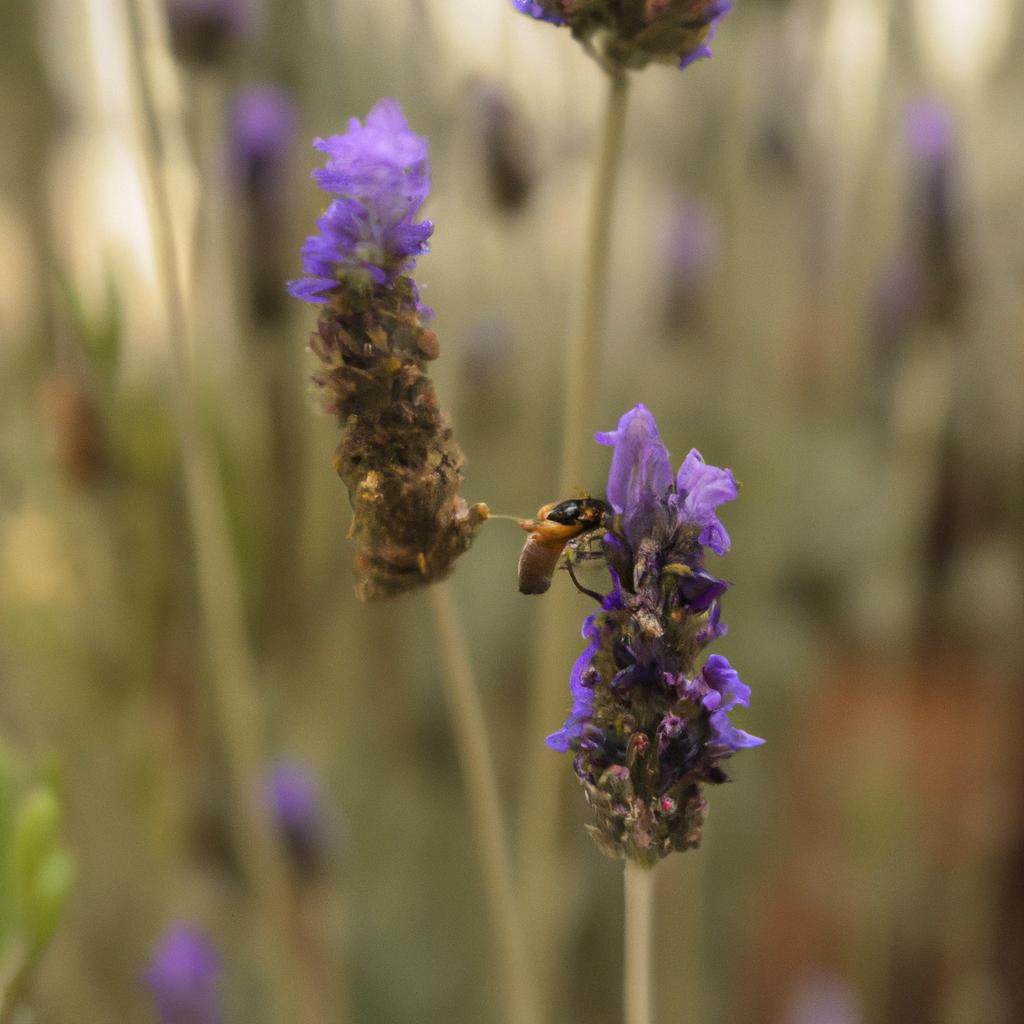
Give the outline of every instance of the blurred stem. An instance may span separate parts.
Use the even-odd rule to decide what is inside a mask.
[[[443,582],[431,587],[431,596],[444,664],[444,685],[478,844],[490,912],[500,938],[500,958],[504,968],[508,1019],[515,1024],[536,1024],[540,1020],[536,998],[537,991],[530,967],[521,916],[513,891],[512,871],[501,799],[483,711],[475,685],[464,632],[458,619],[449,583]]]
[[[579,323],[566,349],[564,370],[566,385],[564,407],[565,419],[561,433],[562,443],[558,487],[558,495],[567,494],[578,482],[588,463],[592,445],[590,417],[599,394],[602,366],[602,348],[607,302],[607,286],[612,212],[623,141],[628,95],[628,79],[624,72],[610,75],[600,148],[598,153],[583,260]]]
[[[12,968],[8,962],[3,965],[4,970],[0,977],[0,1024],[13,1024],[16,1018],[16,1012],[28,996],[32,973],[39,954],[30,956],[27,952],[20,956],[8,957],[15,964]]]
[[[194,543],[200,607],[204,622],[214,693],[230,788],[238,860],[255,896],[264,931],[263,951],[272,1000],[268,1020],[316,1022],[304,959],[292,943],[288,878],[283,853],[259,799],[264,762],[258,703],[253,684],[260,677],[246,631],[239,569],[229,532],[225,500],[212,449],[200,426],[198,403],[188,357],[186,304],[177,261],[171,203],[162,166],[164,154],[162,134],[147,69],[144,0],[123,0],[130,34],[132,70],[145,127],[144,164],[154,208],[152,223],[154,256],[167,307],[171,379],[170,396],[182,459],[188,517]]]
[[[564,371],[565,391],[560,404],[565,416],[556,497],[567,497],[584,478],[591,454],[591,415],[600,392],[612,212],[623,141],[628,95],[628,79],[624,73],[610,76],[602,133],[593,182],[582,269],[579,320],[567,348]],[[564,763],[540,750],[527,759],[521,801],[522,864],[530,916],[532,945],[536,948],[544,993],[548,990],[560,941],[554,930],[565,926],[569,918],[551,903],[565,888],[555,883],[558,834],[563,819],[558,806],[567,775]],[[574,656],[570,645],[579,632],[570,623],[580,598],[568,587],[554,587],[544,599],[546,606],[538,630],[527,736],[537,743],[560,724],[566,709],[569,670]]]
[[[653,951],[652,947],[653,921],[654,868],[646,868],[627,858],[624,873],[624,995],[623,1014],[624,1024],[653,1024]]]

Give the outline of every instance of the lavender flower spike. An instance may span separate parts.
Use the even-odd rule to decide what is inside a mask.
[[[726,632],[720,621],[720,599],[729,585],[705,568],[705,549],[724,555],[730,540],[717,515],[718,508],[738,495],[732,472],[706,464],[695,449],[690,452],[675,476],[652,413],[640,404],[625,414],[614,431],[596,435],[599,442],[614,447],[606,495],[616,514],[603,548],[613,583],[599,610],[587,619],[583,634],[590,642],[574,667],[571,682],[573,707],[565,726],[546,741],[557,752],[573,751],[575,769],[596,817],[589,831],[607,854],[649,865],[673,851],[699,846],[706,809],[703,786],[728,780],[721,764],[738,751],[764,742],[733,725],[730,714],[749,705],[750,689],[725,657],[711,654],[698,669],[700,651]]]
[[[207,938],[190,925],[179,923],[171,928],[163,937],[156,949],[145,979],[152,993],[162,1024],[221,1024],[222,1020],[218,980],[222,970],[219,958]]]
[[[243,202],[244,220],[243,249],[250,308],[257,319],[273,325],[283,317],[287,301],[278,284],[283,274],[281,241],[286,233],[287,213],[287,162],[298,117],[296,100],[285,90],[272,84],[246,87],[236,95],[231,105],[229,157],[233,183]]]
[[[581,0],[512,0],[513,6],[520,12],[541,21],[566,26],[610,69],[624,70],[641,68],[652,62],[675,64],[681,69],[699,59],[711,56],[710,44],[720,21],[731,8],[730,0]]]
[[[322,795],[317,781],[303,765],[297,761],[281,760],[274,765],[267,780],[266,791],[267,804],[274,824],[282,836],[294,866],[300,873],[308,877],[314,876],[322,865],[325,849],[325,831]]]
[[[430,314],[420,303],[417,286],[409,274],[433,230],[431,222],[417,219],[431,182],[426,140],[412,132],[396,99],[382,99],[370,112],[364,124],[352,118],[347,132],[314,142],[328,159],[313,175],[332,200],[302,249],[305,276],[288,284],[290,295],[321,307],[319,322],[309,346],[322,365],[313,378],[327,413],[335,415],[345,432],[335,455],[334,466],[348,489],[354,511],[350,535],[356,543],[356,593],[363,599],[397,594],[450,574],[455,558],[467,549],[488,511],[483,503],[470,507],[458,494],[464,460],[424,367],[439,354],[438,336],[424,325]]]

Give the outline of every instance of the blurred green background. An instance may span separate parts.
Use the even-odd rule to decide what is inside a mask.
[[[717,35],[714,60],[634,74],[614,232],[602,392],[589,396],[594,428],[609,429],[638,400],[652,408],[676,463],[694,446],[743,482],[740,500],[722,511],[734,550],[715,570],[734,582],[723,607],[730,631],[720,646],[755,692],[741,725],[769,742],[732,763],[734,784],[714,790],[703,849],[662,863],[657,880],[657,1019],[707,1022],[1001,1024],[1024,1020],[1024,701],[1024,226],[1023,19],[1011,0],[739,0]],[[431,370],[468,460],[465,497],[526,516],[553,495],[563,398],[562,347],[572,326],[586,198],[605,82],[568,33],[517,15],[504,0],[263,0],[257,20],[203,65],[172,54],[162,3],[142,4],[188,304],[202,432],[214,442],[243,578],[267,757],[298,757],[321,780],[329,823],[329,860],[303,904],[333,1021],[501,1021],[492,931],[439,676],[436,638],[425,594],[365,607],[352,597],[347,497],[330,464],[337,426],[311,409],[305,341],[316,312],[295,301],[252,301],[302,271],[298,250],[322,206],[309,145],[390,94],[432,144],[434,241],[416,269],[443,348]],[[35,976],[26,1020],[88,1024],[155,1019],[141,978],[154,945],[171,922],[185,917],[207,931],[224,958],[227,1020],[261,1022],[259,930],[230,836],[224,749],[212,703],[180,463],[169,403],[167,309],[156,272],[142,120],[120,0],[4,0],[0,56],[0,252],[0,744],[21,794],[45,779],[63,801],[62,839],[77,868],[63,921]],[[588,814],[569,765],[530,730],[531,670],[540,620],[558,605],[517,593],[518,529],[498,520],[486,526],[452,580],[488,717],[516,851],[531,798],[522,781],[537,762],[562,780],[555,872],[534,880],[528,926],[552,979],[552,1020],[610,1022],[620,1019],[621,873],[582,832]],[[239,88],[270,82],[288,89],[297,110],[271,231],[232,172],[230,109]],[[587,598],[572,596],[562,674],[542,681],[562,709]],[[581,486],[600,495],[608,456],[598,446]]]

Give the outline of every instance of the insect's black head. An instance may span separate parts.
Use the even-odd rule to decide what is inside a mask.
[[[594,529],[601,525],[606,516],[611,515],[612,509],[607,503],[599,499],[591,498],[571,499],[561,502],[550,509],[546,516],[546,520],[565,525],[582,525],[589,529]]]

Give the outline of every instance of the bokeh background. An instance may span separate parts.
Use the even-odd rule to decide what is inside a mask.
[[[1023,17],[1010,0],[743,0],[722,24],[713,61],[634,74],[613,240],[602,390],[588,397],[595,427],[608,428],[637,400],[652,408],[676,462],[693,445],[743,482],[740,500],[722,511],[734,549],[716,570],[734,582],[723,609],[731,630],[720,646],[755,692],[741,725],[768,741],[733,761],[734,784],[714,790],[703,849],[662,863],[657,881],[657,1002],[661,1021],[966,1024],[1024,1021],[1024,396]],[[572,325],[590,172],[604,92],[601,74],[565,32],[517,15],[504,0],[265,0],[222,38],[171,42],[164,3],[142,3],[144,47],[163,132],[203,433],[215,445],[256,657],[262,757],[298,759],[320,783],[326,838],[317,876],[302,882],[304,927],[332,1021],[502,1021],[493,934],[439,675],[438,641],[424,594],[364,607],[352,596],[347,497],[330,464],[337,426],[312,410],[304,345],[316,312],[283,294],[321,205],[309,143],[391,95],[432,143],[434,247],[417,268],[443,349],[432,371],[468,459],[466,497],[521,516],[553,498],[564,389],[563,346]],[[0,735],[10,804],[42,784],[60,797],[62,844],[76,865],[67,906],[18,1020],[85,1024],[156,1019],[142,976],[159,938],[175,920],[194,922],[220,951],[227,1021],[262,1022],[260,932],[239,867],[168,389],[168,312],[156,265],[142,116],[121,0],[4,0],[0,103]],[[543,951],[554,1020],[612,1022],[620,1018],[621,872],[582,832],[588,814],[569,767],[532,728],[534,646],[549,600],[517,593],[518,529],[495,520],[460,562],[452,582],[485,705],[514,847],[523,854],[537,769],[561,779],[552,863],[518,857],[533,949]],[[292,113],[257,171],[232,126],[239,90],[269,83],[283,89]],[[565,621],[565,671],[541,681],[558,728],[587,599],[579,595]],[[598,447],[580,487],[601,494],[607,454]]]

